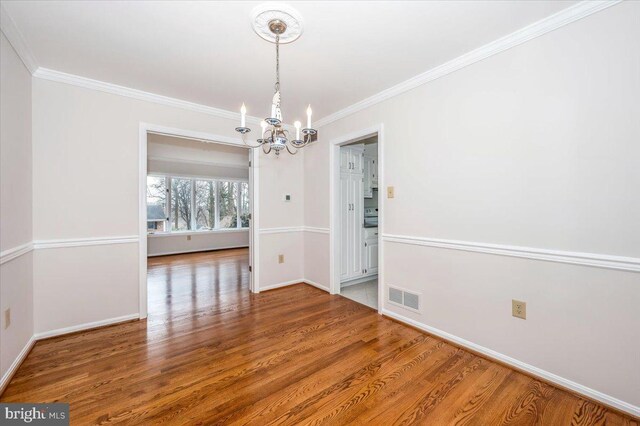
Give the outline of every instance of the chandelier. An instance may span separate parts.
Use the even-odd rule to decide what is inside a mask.
[[[295,139],[291,139],[290,132],[283,125],[280,104],[281,103],[279,63],[279,54],[280,38],[287,30],[287,24],[284,20],[278,19],[273,19],[268,22],[268,29],[275,36],[276,54],[276,73],[275,92],[272,101],[270,117],[266,118],[260,123],[262,131],[261,137],[256,140],[256,144],[250,144],[246,139],[248,133],[252,131],[246,125],[246,108],[243,102],[241,109],[241,125],[234,129],[241,134],[243,143],[250,148],[258,148],[262,147],[264,153],[268,154],[273,150],[278,157],[282,150],[286,149],[291,154],[296,154],[300,148],[302,148],[309,144],[312,140],[313,135],[317,134],[317,130],[311,128],[311,120],[312,112],[310,104],[306,110],[307,118],[306,127],[301,129],[301,123],[296,120],[294,124],[295,130]]]

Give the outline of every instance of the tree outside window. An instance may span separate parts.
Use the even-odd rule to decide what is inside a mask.
[[[171,180],[171,199],[172,221],[172,225],[171,229],[174,231],[183,231],[192,229],[191,225],[192,207],[191,203],[192,195],[191,186],[193,181],[191,179],[173,178]]]
[[[237,228],[237,182],[219,182],[219,209],[220,215],[219,228]]]
[[[240,211],[241,227],[249,227],[249,216],[250,212],[249,205],[249,188],[247,182],[240,182]]]
[[[167,194],[166,177],[148,176],[147,179],[147,227],[149,232],[162,232],[166,231],[167,210]]]
[[[216,194],[216,181],[196,181],[196,186],[195,190],[196,198],[196,230],[213,230],[216,226],[216,212],[215,208]]]

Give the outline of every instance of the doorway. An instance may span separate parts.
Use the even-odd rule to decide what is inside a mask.
[[[258,151],[249,149],[239,140],[213,135],[141,124],[140,137],[140,188],[139,230],[140,246],[140,317],[147,317],[151,306],[154,313],[166,315],[175,312],[182,315],[186,309],[194,313],[199,309],[206,308],[208,299],[216,298],[231,290],[236,294],[246,291],[255,292],[257,287],[257,225],[256,220]]]
[[[383,221],[383,198],[378,195],[378,188],[383,188],[382,165],[382,124],[373,128],[367,129],[341,137],[331,143],[330,165],[331,169],[331,244],[331,292],[348,298],[382,312],[383,279],[382,248],[381,242]]]

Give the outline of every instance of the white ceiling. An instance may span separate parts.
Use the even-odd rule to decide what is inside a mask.
[[[249,115],[264,116],[268,113],[273,90],[275,58],[274,46],[258,37],[250,26],[250,11],[260,2],[23,1],[2,3],[24,37],[39,66],[218,108],[237,111],[242,101],[246,103]],[[283,114],[286,121],[302,120],[307,102],[312,104],[316,120],[572,5],[573,1],[400,1],[381,2],[349,1],[313,2],[286,2],[301,13],[305,21],[304,32],[298,42],[281,46],[281,69]]]

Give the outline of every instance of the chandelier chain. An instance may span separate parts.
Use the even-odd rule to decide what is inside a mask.
[[[276,34],[276,81],[275,88],[276,92],[280,90],[280,78],[279,69],[280,65],[279,58],[279,42],[280,38],[279,34]]]

